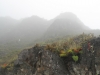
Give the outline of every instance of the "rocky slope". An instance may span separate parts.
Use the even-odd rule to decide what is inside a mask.
[[[37,45],[31,48],[23,50],[23,51],[19,53],[18,58],[18,59],[8,65],[0,68],[0,75],[15,75],[13,74],[20,75],[25,75],[23,74],[30,75],[34,74],[37,75],[94,75],[99,74],[100,66],[100,60],[99,62],[100,58],[99,59],[100,50],[99,52],[100,46],[99,48],[100,44],[100,37],[94,37],[88,40],[83,42],[82,47],[82,54],[77,54],[78,58],[79,56],[78,62],[73,61],[72,57],[72,53],[71,55],[70,52],[68,56],[64,56],[64,57],[59,56],[59,53],[53,50],[55,47],[53,48],[49,47],[51,48],[46,48],[46,46],[41,46]],[[73,40],[76,40],[77,39],[78,41],[77,37],[76,39]],[[81,35],[80,38],[82,37]]]

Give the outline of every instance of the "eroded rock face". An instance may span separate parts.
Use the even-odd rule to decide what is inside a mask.
[[[100,37],[96,38],[94,38],[86,42],[83,46],[83,51],[81,65],[82,69],[84,70],[86,75],[93,75],[100,74],[100,55],[99,57],[100,53]],[[88,43],[90,45],[90,49],[88,45]],[[89,74],[90,73],[92,74]]]
[[[44,50],[44,47],[42,46],[40,47],[35,47],[28,49],[23,50],[18,56],[18,58],[14,63],[13,74],[20,75],[26,74],[27,75],[34,75],[32,74],[37,75],[68,75],[68,73],[65,65],[64,64],[63,60],[62,60],[58,54],[58,53],[50,51],[51,50]],[[7,75],[9,75],[8,73]]]

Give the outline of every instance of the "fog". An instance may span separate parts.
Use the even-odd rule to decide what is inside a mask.
[[[0,0],[0,62],[2,62],[6,60],[10,60],[7,58],[11,58],[10,59],[16,54],[22,50],[28,47],[32,47],[38,43],[39,44],[43,44],[45,43],[57,41],[58,39],[62,39],[63,42],[63,38],[71,37],[74,36],[85,33],[85,34],[92,33],[95,35],[93,36],[99,36],[100,34],[100,1],[98,0]]]
[[[59,38],[71,35],[76,35],[84,33],[82,32],[89,33],[94,33],[95,36],[100,35],[100,30],[98,30],[96,29],[100,29],[100,11],[99,6],[100,8],[100,2],[96,0],[95,1],[91,0],[86,1],[74,0],[0,0],[0,48],[1,48],[0,50],[19,50],[19,49],[27,47],[37,43],[43,41],[50,39]],[[95,28],[96,30],[94,30]]]
[[[77,15],[80,20],[87,26],[93,29],[100,29],[100,1],[98,0],[0,0],[0,16],[3,17],[8,16],[15,19],[19,20],[27,17],[31,17],[32,15],[36,15],[40,17],[45,19],[50,20],[54,18],[60,14],[61,13],[67,12],[71,12]]]

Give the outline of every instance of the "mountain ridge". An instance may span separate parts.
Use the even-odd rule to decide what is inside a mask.
[[[9,25],[9,29],[10,27],[11,29],[8,33],[8,27],[2,28],[2,30],[3,30],[1,34],[4,34],[0,36],[0,42],[1,42],[0,44],[4,44],[6,46],[11,45],[11,44],[8,43],[12,43],[13,46],[14,43],[16,47],[20,46],[18,45],[22,46],[24,45],[25,47],[28,43],[29,44],[33,42],[36,43],[36,40],[40,40],[43,39],[43,40],[51,38],[62,37],[68,35],[76,35],[84,32],[86,33],[95,32],[95,34],[99,35],[100,30],[99,32],[99,30],[95,30],[95,31],[84,25],[84,23],[82,23],[82,21],[74,14],[70,12],[65,12],[67,13],[62,13],[53,19],[51,20],[47,20],[34,15],[35,16],[33,16],[19,20],[17,20],[13,19],[9,17],[5,17],[9,23],[10,22],[13,24],[14,21],[15,26],[14,24],[14,26],[13,28],[11,24],[11,26],[8,24],[6,25]],[[2,22],[7,23],[6,20]],[[2,33],[6,31],[7,31],[6,33]],[[12,19],[12,21],[8,21],[10,20],[9,19],[11,20]],[[18,46],[16,46],[17,43]],[[1,23],[1,20],[0,22]],[[0,25],[1,27],[1,24]]]
[[[90,28],[84,25],[81,21],[82,20],[78,20],[80,19],[74,14],[69,12],[67,13],[63,13],[57,16],[54,21],[50,26],[45,34],[46,35],[48,35],[48,36],[45,37],[54,37],[59,36],[57,37],[62,36],[63,36],[63,35],[59,35],[61,34],[64,34],[65,37],[67,35],[72,35],[76,33],[79,33],[77,34],[82,33],[87,30],[92,30]],[[49,35],[47,34],[51,34]]]

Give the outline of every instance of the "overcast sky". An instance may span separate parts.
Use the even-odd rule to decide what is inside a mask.
[[[86,25],[93,29],[100,29],[100,0],[0,0],[0,16],[9,16],[16,19],[19,19],[32,16],[32,15],[36,15],[38,16],[49,20],[55,17],[61,13],[66,12],[72,12],[77,15],[82,22]]]

